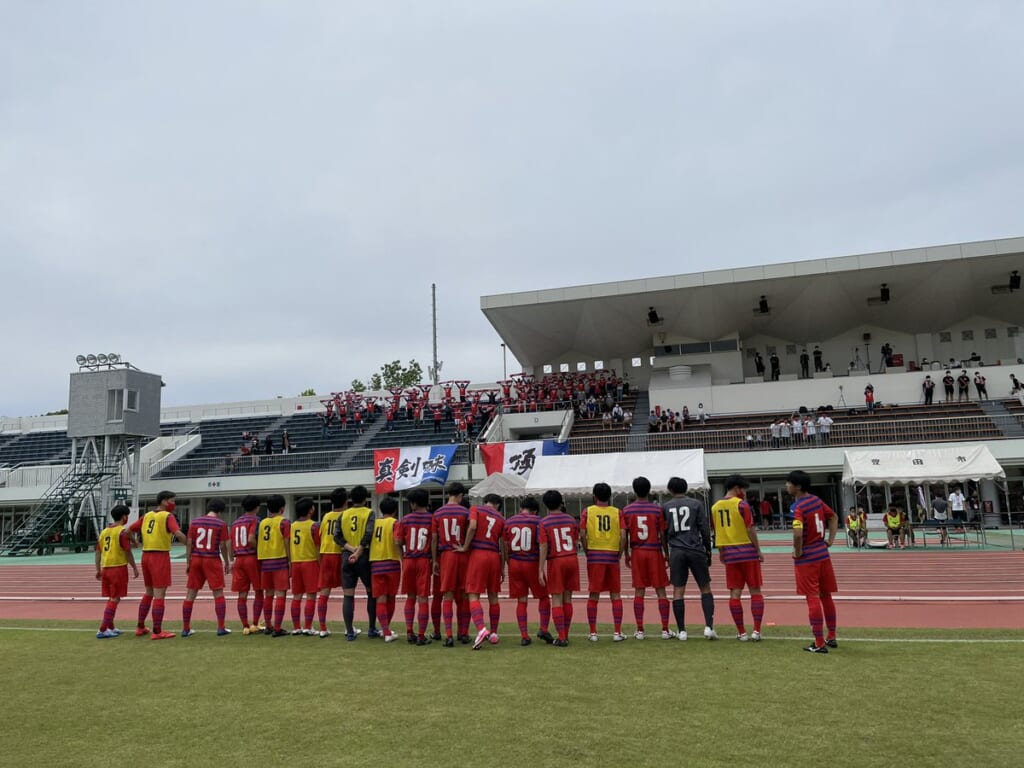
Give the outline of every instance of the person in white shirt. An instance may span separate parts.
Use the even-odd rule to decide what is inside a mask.
[[[810,446],[817,443],[817,433],[815,420],[809,416],[804,419],[804,429],[806,442]]]
[[[780,444],[780,438],[781,434],[779,422],[774,420],[770,426],[771,444],[773,448],[778,448]]]
[[[965,509],[965,499],[960,486],[956,486],[952,493],[949,494],[949,504],[952,515],[953,521],[959,523],[966,520]]]
[[[791,429],[791,425],[789,421],[785,419],[780,419],[779,423],[780,431],[780,436],[784,447],[789,447],[791,440],[792,433]]]
[[[825,444],[829,443],[831,426],[833,423],[833,419],[826,413],[822,413],[817,422],[818,428],[818,432],[820,436],[820,441]]]
[[[791,422],[793,441],[794,445],[802,445],[803,437],[803,424],[801,419],[798,415],[794,415]]]

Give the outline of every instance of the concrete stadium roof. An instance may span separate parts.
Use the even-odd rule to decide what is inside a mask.
[[[870,325],[908,333],[933,333],[966,318],[982,316],[1012,324],[1024,322],[1024,291],[993,293],[992,286],[1008,286],[1011,270],[1024,270],[1024,237],[857,255],[544,290],[481,296],[481,310],[523,366],[535,366],[574,352],[602,359],[625,358],[653,348],[655,333],[664,332],[667,337],[709,341],[738,334],[741,339],[762,335],[803,343],[829,339],[859,325]],[[886,283],[892,296],[888,304],[869,304],[867,299],[879,296],[881,283]],[[655,327],[647,323],[648,307],[653,306],[664,323]],[[765,315],[756,312],[760,295],[766,296],[771,312]]]

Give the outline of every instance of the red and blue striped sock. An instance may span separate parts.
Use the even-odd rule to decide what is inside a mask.
[[[254,590],[253,617],[254,624],[258,625],[260,623],[264,608],[264,592],[261,590]]]
[[[237,599],[237,612],[243,628],[249,627],[248,614],[248,607],[247,598],[240,595]]]
[[[516,618],[521,637],[525,638],[529,638],[528,621],[527,605],[526,601],[518,601],[516,607]]]
[[[460,635],[468,634],[469,626],[471,619],[471,611],[468,598],[464,596],[458,600],[458,630]]]
[[[621,634],[622,623],[623,619],[623,602],[620,598],[611,600],[612,604],[614,631],[617,634]]]
[[[764,613],[764,599],[763,595],[751,595],[751,605],[754,627],[754,632],[760,632]]]
[[[407,634],[411,634],[413,631],[413,625],[416,618],[416,598],[413,596],[408,596],[404,605],[404,614]]]
[[[275,631],[280,631],[284,618],[285,613],[286,597],[282,594],[274,597],[273,604],[273,627]]]
[[[165,607],[165,602],[164,598],[154,598],[152,603],[153,629],[154,633],[159,634],[162,630],[162,622],[164,617]]]
[[[329,597],[327,595],[319,594],[317,600],[317,616],[319,624],[319,629],[323,632],[327,631],[327,626],[326,621]]]
[[[552,613],[558,639],[563,640],[567,639],[567,626],[563,606],[559,605],[552,605]]]
[[[291,618],[293,626],[293,630],[298,630],[301,628],[300,624],[301,604],[301,596],[293,595],[290,612],[291,612]]]
[[[819,597],[811,595],[806,597],[809,619],[812,632],[814,636],[816,646],[820,647],[824,645],[825,641],[823,629],[823,618],[822,603]]]
[[[589,630],[591,634],[596,634],[597,628],[596,626],[597,618],[598,600],[588,598],[586,605],[587,621],[588,619]]]
[[[191,631],[191,619],[194,605],[194,601],[186,599],[182,605],[182,615],[183,631]],[[154,608],[154,624],[156,624],[155,607]]]
[[[496,600],[489,603],[489,626],[492,633],[497,633],[499,628],[501,608],[500,603]]]
[[[635,620],[638,631],[643,633],[644,629],[645,599],[636,595],[633,600],[633,607]]]
[[[453,601],[446,598],[442,600],[442,612],[446,638],[452,636],[453,616]]]
[[[376,605],[376,615],[377,621],[381,628],[382,632],[386,635],[390,632],[390,623],[388,613],[388,603],[386,599],[378,597]]]
[[[658,598],[658,608],[662,626],[662,631],[669,631],[670,609],[670,601],[666,598]]]
[[[550,597],[547,596],[539,600],[539,614],[540,630],[546,633],[549,629],[552,607]]]
[[[729,598],[729,608],[736,627],[738,634],[743,634],[746,632],[744,622],[744,614],[741,600],[738,598]]]
[[[472,621],[478,632],[486,628],[485,627],[482,606],[479,600],[474,600],[470,602],[470,611]]]
[[[109,599],[105,605],[100,630],[101,632],[114,627],[114,618],[118,603],[113,600]]]
[[[566,637],[563,639],[568,639],[568,635],[571,629],[573,619],[574,611],[573,603],[571,601],[562,604],[565,626]]]
[[[418,637],[423,638],[425,636],[430,616],[430,605],[428,600],[424,599],[417,601],[418,607],[417,613]]]
[[[223,595],[221,595],[214,598],[215,615],[217,622],[218,630],[222,630],[225,628],[226,614],[226,601]]]
[[[312,627],[317,605],[316,599],[308,596],[307,597],[304,604],[304,629],[312,632]]]
[[[387,612],[389,624],[393,621],[393,618],[397,607],[397,603],[396,596],[390,594],[387,598],[388,612]]]
[[[142,596],[139,606],[137,628],[144,628],[147,617],[148,617],[153,599],[150,595],[147,594]]]
[[[442,598],[439,592],[433,595],[430,605],[430,615],[434,631],[434,633],[439,635],[441,631]],[[452,634],[449,630],[448,635]]]
[[[836,613],[836,607],[831,594],[827,593],[820,597],[823,609],[824,621],[828,632],[827,639],[832,640],[836,639],[837,618]]]

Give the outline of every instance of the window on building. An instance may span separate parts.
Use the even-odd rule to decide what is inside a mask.
[[[642,367],[642,358],[638,357],[633,357],[631,361],[632,367],[637,368]]]
[[[549,364],[543,366],[543,370],[542,368],[544,374],[551,374],[553,371],[553,366]]]
[[[585,362],[577,362],[576,367],[577,372],[585,372],[587,368],[587,366]]]
[[[125,392],[124,410],[131,412],[138,412],[139,408],[138,409],[139,395],[138,390],[128,389]]]
[[[961,334],[962,341],[973,341],[974,337],[973,330],[963,330]]]
[[[594,363],[594,369],[595,371],[604,369],[604,361],[602,360],[596,360]]]
[[[114,422],[123,421],[125,389],[108,389],[107,407],[108,405],[107,418],[107,422]]]
[[[940,343],[951,343],[951,336],[952,336],[951,332],[939,332],[939,339]]]
[[[559,366],[559,371],[562,373],[568,373],[569,371],[569,364],[567,363],[561,363]]]

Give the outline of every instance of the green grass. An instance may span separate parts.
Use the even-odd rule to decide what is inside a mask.
[[[502,644],[477,652],[365,640],[250,637],[217,638],[208,630],[192,638],[154,642],[130,636],[100,642],[85,632],[0,629],[2,761],[3,766],[104,766],[311,765],[458,766],[484,763],[489,766],[766,766],[1018,765],[1024,730],[1019,714],[1020,681],[1024,679],[1024,632],[892,630],[851,630],[828,657],[802,653],[799,640],[770,640],[760,643],[649,640],[590,644],[577,634],[569,648],[521,647],[508,626]],[[0,620],[2,627],[95,628],[84,623]],[[935,644],[913,639],[1011,640],[1016,642]],[[807,629],[775,627],[772,635],[805,638]],[[858,636],[911,642],[852,641]]]

